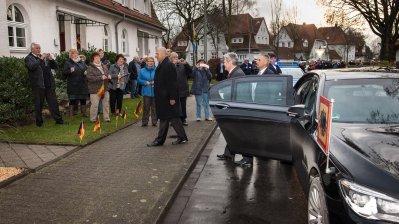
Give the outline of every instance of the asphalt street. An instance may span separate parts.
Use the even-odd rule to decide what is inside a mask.
[[[226,143],[223,136],[219,130],[217,130],[205,149],[202,154],[197,164],[168,211],[163,220],[163,224],[176,223],[182,224],[193,223],[211,223],[215,224],[224,223],[240,224],[263,223],[307,223],[307,206],[306,199],[296,175],[294,168],[290,165],[273,160],[255,158],[253,168],[247,168],[240,167],[228,161],[221,161],[216,158],[216,154],[222,154]],[[240,156],[236,156],[236,160],[241,159]]]

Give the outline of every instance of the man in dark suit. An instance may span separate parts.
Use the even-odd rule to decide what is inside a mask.
[[[175,65],[171,63],[167,55],[166,47],[158,47],[156,53],[156,57],[158,61],[158,65],[155,72],[154,83],[155,104],[157,115],[160,120],[160,125],[158,135],[153,142],[146,145],[149,147],[162,146],[166,139],[170,122],[177,134],[177,140],[171,144],[176,145],[185,143],[188,141],[180,116],[180,105],[177,84],[177,74]]]
[[[259,53],[256,60],[259,71],[257,75],[268,75],[275,74],[272,70],[268,68],[270,63],[270,58],[268,54],[260,53]]]
[[[227,72],[225,68],[223,59],[220,59],[220,62],[217,66],[216,71],[217,77],[217,81],[221,81],[227,78]]]
[[[35,110],[36,124],[39,127],[41,127],[43,123],[42,111],[44,99],[46,99],[51,114],[57,124],[65,124],[61,116],[58,106],[57,97],[55,91],[56,87],[55,84],[55,80],[51,71],[51,69],[57,69],[58,66],[52,55],[48,53],[41,53],[41,46],[36,43],[31,43],[31,51],[25,58],[25,66],[27,67],[33,95],[34,99]]]
[[[281,69],[280,68],[276,63],[276,55],[273,53],[269,53],[270,61],[268,68],[269,69],[275,74],[281,75],[282,73]]]
[[[238,57],[236,53],[231,52],[224,55],[224,64],[228,72],[228,77],[231,78],[243,76],[245,76],[245,74],[242,70],[238,65]],[[230,160],[234,161],[235,154],[231,153],[227,144],[226,146],[223,154],[219,155],[217,155],[218,159],[223,160]],[[253,162],[253,157],[251,156],[247,156],[243,155],[243,159],[239,161],[235,161],[235,164],[242,166],[248,166],[248,167],[252,166]]]
[[[246,76],[247,75],[252,75],[253,73],[253,68],[251,64],[249,63],[249,59],[245,58],[244,61],[244,63],[240,65],[241,70],[242,69]]]

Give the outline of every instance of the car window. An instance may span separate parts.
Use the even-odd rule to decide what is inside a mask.
[[[286,84],[284,79],[275,80],[271,81],[271,80],[264,79],[257,81],[243,81],[237,82],[236,89],[236,97],[235,101],[238,102],[251,103],[271,105],[276,105],[280,106],[287,105],[287,101]]]
[[[374,78],[376,79],[362,79],[340,80],[332,80],[328,81],[324,90],[324,95],[330,99],[335,99],[332,116],[333,122],[366,123],[375,123],[382,124],[389,123],[399,124],[399,79],[382,78],[380,79]]]
[[[232,81],[230,80],[226,81],[223,81],[223,83],[220,83],[218,87],[219,88],[211,88],[210,93],[210,99],[214,100],[225,101],[231,101],[232,96],[231,91],[232,93]]]

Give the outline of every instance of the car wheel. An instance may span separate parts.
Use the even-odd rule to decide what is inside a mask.
[[[311,179],[311,181],[309,189],[308,204],[308,223],[311,224],[327,224],[329,223],[327,206],[325,200],[325,194],[321,184],[320,177],[315,177]]]

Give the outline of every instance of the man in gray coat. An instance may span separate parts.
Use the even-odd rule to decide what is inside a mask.
[[[238,57],[236,53],[231,52],[224,55],[224,63],[225,67],[228,72],[228,78],[232,78],[236,77],[245,76],[245,74],[242,70],[238,65]],[[234,161],[235,154],[231,153],[227,144],[225,148],[224,154],[218,155],[217,154],[218,159],[223,160],[230,160]],[[239,161],[235,161],[236,164],[242,166],[248,166],[248,167],[252,166],[253,162],[253,158],[254,157],[250,156],[243,155],[243,159]]]

